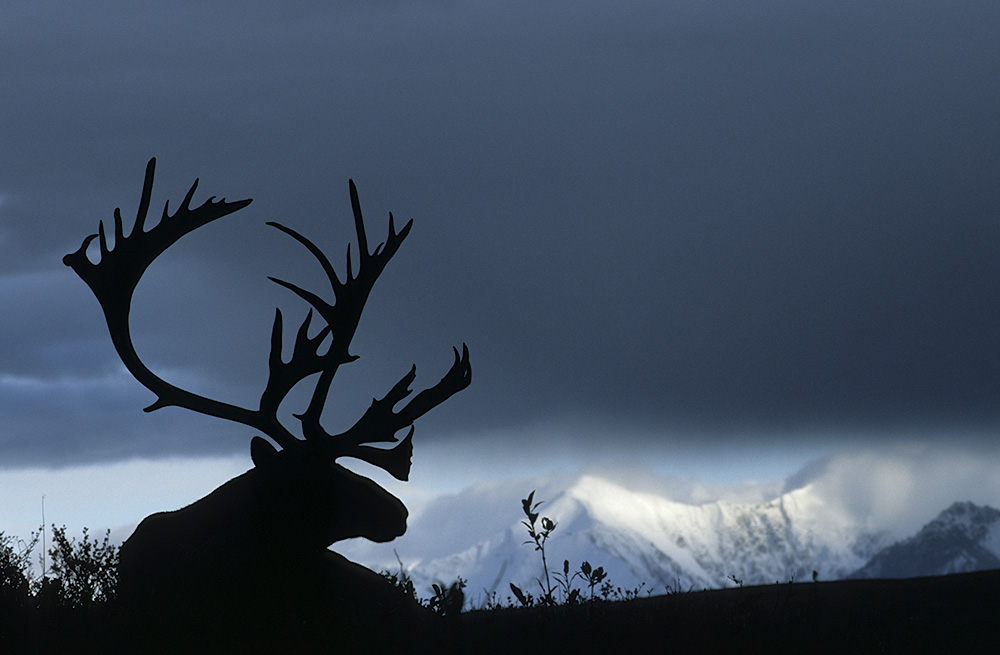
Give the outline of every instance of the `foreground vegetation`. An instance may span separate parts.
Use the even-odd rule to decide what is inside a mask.
[[[80,540],[67,537],[65,526],[59,527],[52,525],[52,544],[47,553],[38,554],[41,573],[37,575],[32,561],[41,533],[33,533],[27,541],[0,532],[0,608],[41,606],[75,608],[112,601],[116,598],[118,582],[118,548],[110,542],[110,531],[106,532],[102,540],[90,537],[86,527]]]
[[[542,575],[536,579],[538,595],[510,583],[511,596],[501,597],[495,592],[477,609],[487,610],[540,607],[571,606],[589,602],[611,602],[638,599],[645,588],[645,583],[634,589],[624,589],[613,585],[603,567],[595,567],[585,560],[572,573],[569,560],[563,560],[561,570],[550,571],[546,546],[558,524],[549,517],[543,516],[537,511],[542,501],[534,502],[534,489],[521,503],[524,518],[521,522],[527,530],[528,538],[524,543],[539,553]],[[464,591],[467,582],[460,577],[449,586],[439,583],[432,584],[432,596],[420,599],[411,580],[401,562],[398,572],[385,571],[381,574],[391,583],[420,605],[436,613],[446,615],[458,613],[465,607]],[[675,593],[680,590],[668,588],[667,593]],[[651,595],[651,589],[645,595]]]
[[[383,574],[401,593],[413,599],[414,612],[360,610],[349,602],[334,606],[305,604],[292,611],[279,605],[263,607],[222,606],[170,614],[155,612],[140,614],[120,604],[116,598],[118,552],[106,533],[101,541],[84,532],[82,540],[67,538],[65,527],[52,529],[52,546],[40,561],[42,573],[36,576],[33,557],[39,557],[37,533],[25,542],[0,533],[0,652],[274,652],[363,652],[506,653],[541,649],[570,652],[635,651],[712,652],[722,649],[744,652],[995,652],[995,620],[1000,610],[1000,571],[906,580],[861,580],[772,585],[679,593],[653,597],[612,587],[603,570],[584,561],[574,573],[566,560],[555,571],[549,569],[547,544],[558,524],[540,513],[532,493],[522,503],[529,546],[539,553],[540,573],[533,591],[510,585],[512,597],[491,599],[483,608],[464,612],[464,581],[434,586],[430,598],[420,598],[404,571]]]
[[[326,653],[331,652],[426,653],[599,652],[883,653],[995,653],[1000,571],[906,580],[865,580],[772,585],[703,591],[614,602],[588,602],[575,605],[508,607],[442,616],[428,611],[419,617],[351,615],[340,608],[328,610],[319,622],[312,617],[284,621],[266,609],[234,622],[222,609],[198,622],[174,622],[164,626],[138,621],[112,600],[74,609],[39,608],[13,616],[0,612],[0,652],[150,653],[201,652],[263,653],[270,652]]]
[[[52,525],[52,546],[45,552],[38,552],[40,532],[32,533],[29,539],[23,540],[0,532],[0,608],[9,611],[15,608],[89,608],[116,600],[118,581],[118,548],[110,542],[110,531],[106,532],[102,540],[90,537],[86,527],[80,540],[66,536],[66,528]],[[538,513],[541,501],[535,502],[533,490],[521,503],[528,540],[524,542],[540,554],[542,575],[536,580],[539,588],[537,594],[510,583],[511,596],[502,599],[495,595],[479,609],[503,609],[575,605],[586,602],[629,600],[639,597],[642,587],[630,590],[613,587],[602,566],[594,567],[586,560],[572,574],[569,561],[564,559],[561,570],[550,572],[546,545],[558,525],[555,521]],[[460,578],[450,585],[433,584],[430,597],[421,597],[401,564],[398,572],[383,572],[384,577],[418,605],[434,613],[446,616],[461,613],[465,604],[465,581]]]

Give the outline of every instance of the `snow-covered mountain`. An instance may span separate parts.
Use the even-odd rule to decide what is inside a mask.
[[[1000,510],[990,507],[982,507],[969,502],[956,502],[925,526],[914,536],[891,545],[874,555],[872,559],[851,576],[858,578],[901,578],[969,572],[981,570],[1000,569]]]
[[[538,511],[558,524],[546,546],[550,574],[561,571],[564,559],[575,572],[583,561],[605,568],[614,587],[662,593],[676,589],[732,587],[731,575],[745,585],[811,580],[814,570],[820,579],[911,576],[1000,567],[1000,511],[967,503],[954,504],[909,540],[871,522],[865,512],[839,504],[819,480],[798,480],[798,487],[765,502],[718,501],[700,504],[676,502],[652,491],[637,491],[595,474],[536,480],[535,501],[544,501]],[[524,480],[481,484],[456,495],[437,498],[411,518],[408,534],[389,545],[359,541],[341,544],[337,551],[376,570],[398,571],[401,565],[424,595],[433,582],[451,583],[460,577],[468,581],[466,595],[471,605],[480,605],[494,592],[505,599],[511,582],[537,595],[542,574],[541,559],[522,524],[521,499],[532,490]]]

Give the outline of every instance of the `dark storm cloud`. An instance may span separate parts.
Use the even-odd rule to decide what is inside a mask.
[[[171,5],[171,9],[35,2],[5,6],[0,35],[3,137],[0,164],[0,253],[4,394],[22,393],[2,434],[6,461],[54,461],[54,451],[85,459],[245,446],[234,428],[210,420],[144,416],[145,390],[135,389],[135,408],[94,384],[119,370],[90,291],[59,261],[118,206],[132,220],[147,157],[158,156],[153,209],[179,202],[195,177],[201,177],[196,203],[212,195],[255,199],[250,207],[184,239],[151,269],[137,296],[134,326],[143,356],[202,391],[252,405],[266,377],[267,339],[275,303],[295,322],[306,309],[265,279],[271,274],[322,290],[321,270],[298,245],[262,224],[277,219],[316,239],[340,268],[350,231],[346,178],[357,181],[372,240],[384,238],[386,214],[415,219],[414,230],[374,291],[353,349],[363,357],[338,379],[329,421],[346,423],[417,361],[417,387],[433,383],[449,364],[451,346],[469,342],[475,373],[473,387],[420,422],[417,438],[439,439],[462,434],[516,434],[553,421],[620,427],[621,433],[720,436],[753,431],[797,438],[817,430],[991,429],[1000,420],[1000,305],[995,298],[1000,272],[1000,87],[995,4],[744,3],[510,3],[424,2]],[[61,447],[69,430],[33,424],[32,412],[80,426],[79,449]],[[99,416],[129,421],[120,438],[101,433]],[[90,396],[78,406],[60,397],[75,379]],[[143,440],[143,425],[161,438]]]

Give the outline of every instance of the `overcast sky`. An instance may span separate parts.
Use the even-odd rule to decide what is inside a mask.
[[[968,439],[989,446],[1000,430],[1000,41],[1000,5],[993,0],[957,2],[472,1],[75,3],[14,0],[0,8],[0,462],[5,470],[186,457],[248,457],[249,429],[174,408],[143,414],[153,397],[121,368],[91,291],[60,261],[118,207],[133,221],[148,158],[158,157],[151,222],[168,199],[175,208],[197,176],[196,205],[211,196],[255,199],[252,205],[186,237],[157,260],[138,289],[132,322],[138,351],[152,368],[181,387],[253,407],[266,380],[268,339],[276,305],[294,327],[308,307],[266,277],[274,275],[323,292],[321,268],[299,245],[264,222],[283,222],[321,244],[340,271],[352,230],[347,178],[356,181],[373,243],[384,239],[389,210],[415,227],[375,288],[351,350],[361,358],[338,374],[325,418],[331,431],[346,428],[416,362],[416,389],[435,383],[451,364],[451,347],[469,344],[474,384],[416,424],[414,468],[447,457],[472,478],[488,474],[502,455],[517,463],[626,457],[669,463],[671,457],[753,472],[755,456],[779,466],[857,443]]]

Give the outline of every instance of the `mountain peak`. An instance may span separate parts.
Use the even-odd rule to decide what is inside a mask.
[[[892,545],[876,554],[867,564],[850,576],[857,578],[901,578],[969,572],[1000,568],[1000,510],[967,502],[955,502],[927,524],[914,536]]]
[[[1000,511],[990,506],[980,506],[968,501],[954,503],[942,512],[923,529],[926,530],[957,530],[966,537],[974,541],[982,540],[990,528],[1000,520]]]

